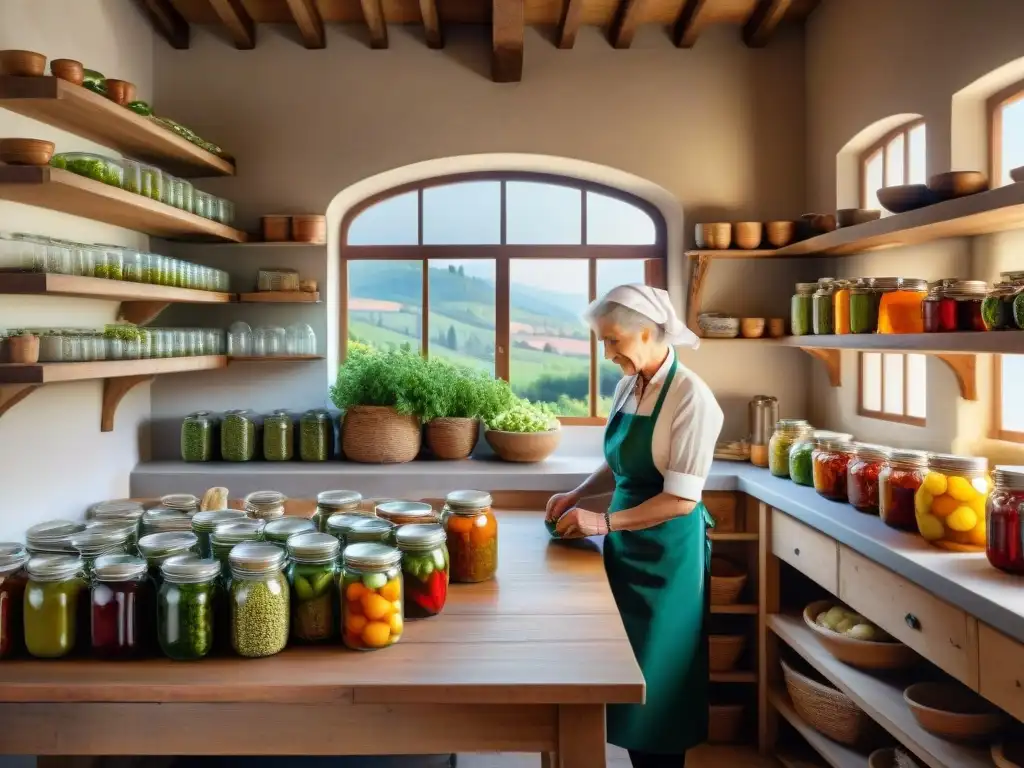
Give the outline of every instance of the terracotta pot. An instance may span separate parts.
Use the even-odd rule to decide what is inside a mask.
[[[363,463],[403,463],[411,461],[418,455],[422,442],[422,431],[417,417],[399,414],[394,408],[377,406],[353,406],[345,413],[342,425],[342,449],[347,459]]]
[[[53,142],[39,139],[19,138],[0,139],[0,162],[13,165],[22,165],[43,166],[48,165],[54,151],[55,146]]]
[[[0,74],[20,76],[44,76],[46,57],[42,54],[35,52],[23,50],[2,50],[0,54]]]
[[[765,223],[765,229],[768,242],[774,247],[781,248],[788,245],[793,241],[796,230],[796,222],[792,221],[783,221],[771,221]]]
[[[468,458],[476,445],[479,433],[479,420],[468,418],[438,418],[430,421],[426,424],[425,435],[427,446],[437,459],[450,460],[458,460]]]
[[[297,215],[291,217],[291,237],[293,241],[315,244],[321,244],[326,243],[326,217],[321,215]]]
[[[758,248],[762,240],[763,234],[763,226],[761,222],[738,222],[733,225],[734,241],[736,246],[741,249],[748,250],[754,250]]]
[[[485,439],[501,460],[512,462],[531,463],[542,461],[551,455],[559,445],[561,437],[561,429],[549,430],[551,431],[532,433],[519,433],[491,430],[485,431]]]
[[[786,322],[784,318],[770,318],[768,321],[768,335],[772,338],[780,338],[785,336],[786,326]]]
[[[106,79],[107,98],[121,106],[125,106],[130,103],[136,100],[136,87],[132,82],[116,79]]]
[[[76,85],[82,85],[84,81],[84,68],[82,63],[78,61],[69,59],[57,59],[51,61],[50,66],[51,75]]]
[[[32,335],[21,335],[19,336],[13,336],[8,339],[9,354],[11,363],[20,364],[34,364],[38,362],[39,356],[39,337]]]

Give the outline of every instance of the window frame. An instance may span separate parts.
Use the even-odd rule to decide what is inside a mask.
[[[902,135],[904,142],[903,173],[904,184],[909,177],[910,173],[910,132],[919,127],[926,124],[926,118],[922,117],[901,125],[887,133],[861,153],[859,157],[858,183],[860,207],[868,208],[867,171],[868,164],[880,153],[882,154],[882,169],[883,187],[887,176],[889,145]]]
[[[990,97],[987,101],[988,133],[989,139],[989,176],[993,188],[1013,183],[1012,179],[1005,180],[1001,179],[1002,152],[1002,115],[1005,108],[1024,100],[1024,81],[1020,81],[1001,90]]]
[[[908,415],[907,410],[909,387],[909,353],[878,351],[859,351],[858,355],[857,398],[857,412],[859,416],[869,418],[920,427],[925,427],[927,423],[927,417],[922,418]],[[903,401],[902,413],[898,414],[891,413],[884,411],[885,399],[885,365],[884,354],[900,354],[902,358],[903,380]],[[870,410],[864,407],[864,383],[865,371],[864,354],[878,354],[880,361],[879,397],[880,407],[879,411]]]
[[[993,382],[992,389],[993,398],[991,427],[988,436],[992,439],[1016,443],[1024,443],[1024,432],[1003,429],[1002,414],[1002,354],[993,354],[992,378]]]
[[[341,223],[338,291],[339,301],[339,360],[345,360],[348,342],[348,307],[349,303],[348,262],[359,260],[391,260],[420,261],[422,265],[422,289],[421,354],[427,357],[429,350],[429,263],[432,259],[455,260],[483,259],[495,262],[495,376],[508,381],[510,377],[511,338],[510,275],[511,260],[520,258],[541,259],[583,258],[589,260],[588,293],[590,302],[597,298],[597,262],[603,259],[631,259],[643,262],[646,284],[666,289],[667,277],[667,226],[659,209],[649,202],[618,189],[573,177],[532,172],[486,171],[437,176],[393,187],[365,199],[347,211]],[[423,192],[430,188],[472,181],[500,181],[500,245],[423,245]],[[581,245],[518,245],[506,243],[507,182],[529,182],[553,184],[581,190]],[[586,245],[587,223],[587,191],[621,200],[641,210],[651,218],[655,229],[655,242],[650,245]],[[348,245],[349,227],[363,211],[384,200],[414,191],[417,195],[418,221],[418,245]],[[607,419],[599,415],[599,372],[598,341],[595,333],[590,332],[589,417],[558,417],[565,425],[604,425]]]

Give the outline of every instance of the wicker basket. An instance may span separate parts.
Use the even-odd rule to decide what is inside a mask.
[[[741,568],[730,561],[719,557],[713,557],[711,564],[711,582],[710,599],[711,605],[730,605],[736,603],[747,581],[747,575]]]
[[[561,438],[561,429],[555,429],[546,432],[520,433],[492,430],[485,431],[485,439],[500,459],[511,462],[532,463],[542,461],[552,454],[558,446]]]
[[[415,459],[421,447],[421,431],[419,420],[414,416],[401,415],[394,408],[375,406],[352,406],[345,414],[342,429],[342,448],[345,456],[350,460],[363,463],[405,463]]]
[[[854,747],[876,744],[882,734],[881,728],[846,695],[795,670],[785,663],[781,662],[787,689],[796,712],[804,721],[824,735],[839,743]]]
[[[425,429],[425,439],[428,447],[436,458],[446,460],[458,460],[468,458],[476,444],[479,432],[479,423],[477,419],[463,418],[436,418],[427,423]]]
[[[816,635],[827,651],[837,659],[851,666],[863,669],[904,669],[918,664],[920,659],[913,650],[899,642],[883,642],[859,640],[847,637],[816,624],[815,619],[819,614],[838,604],[836,600],[823,600],[811,603],[805,608],[803,616],[806,624]]]
[[[708,639],[709,645],[709,672],[728,672],[734,669],[746,645],[746,637],[742,635],[710,635]]]
[[[709,705],[708,742],[713,743],[738,743],[741,739],[744,710],[743,705]]]

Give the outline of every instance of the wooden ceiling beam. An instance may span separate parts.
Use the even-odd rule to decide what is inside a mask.
[[[626,49],[631,46],[639,21],[641,7],[643,0],[621,0],[617,13],[609,31],[609,41],[615,49]]]
[[[314,0],[286,0],[288,8],[300,33],[304,44],[307,49],[322,49],[326,47],[326,41],[323,20]]]
[[[748,47],[757,48],[765,46],[790,7],[792,0],[759,0],[743,29],[743,40]]]
[[[429,48],[436,49],[440,49],[444,47],[444,40],[438,11],[437,0],[419,0],[419,6],[423,22],[425,39]]]
[[[251,17],[242,4],[240,0],[209,0],[210,5],[226,28],[236,47],[241,50],[249,50],[255,48],[255,25]]]
[[[673,38],[676,46],[682,48],[692,48],[705,27],[707,23],[707,16],[703,13],[707,4],[707,0],[685,0],[674,27]]]
[[[371,48],[376,49],[388,49],[388,33],[381,0],[360,0],[364,18],[368,28]]]
[[[522,78],[524,51],[524,29],[525,23],[524,0],[492,0],[492,79],[496,82],[519,82]]]
[[[566,0],[559,26],[557,40],[557,44],[560,49],[572,49],[582,20],[583,0]]]
[[[190,27],[184,18],[171,4],[170,0],[136,0],[138,4],[155,28],[168,42],[174,49],[188,49],[190,41]]]

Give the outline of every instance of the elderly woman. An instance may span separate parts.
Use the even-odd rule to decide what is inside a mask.
[[[625,376],[616,389],[604,437],[604,463],[575,490],[553,496],[547,504],[547,520],[558,520],[556,531],[565,538],[607,534],[604,543],[604,567],[630,642],[646,682],[646,704],[608,707],[608,741],[628,750],[634,768],[681,767],[687,750],[706,739],[708,711],[708,679],[705,622],[710,545],[705,528],[711,520],[700,499],[724,415],[709,387],[677,360],[673,345],[697,347],[697,339],[678,319],[665,291],[641,285],[625,285],[614,289],[588,309],[587,318],[604,345],[605,356],[620,366]],[[603,514],[576,506],[582,498],[613,492],[609,511]]]

